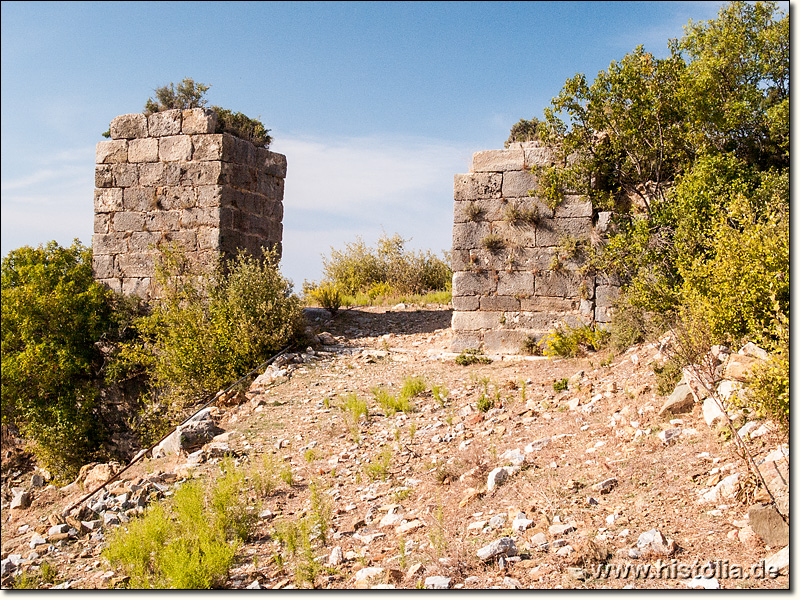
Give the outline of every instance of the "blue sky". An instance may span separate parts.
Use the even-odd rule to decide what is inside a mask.
[[[472,152],[502,147],[511,126],[521,118],[539,116],[567,78],[581,71],[591,77],[640,43],[657,55],[665,55],[669,37],[679,37],[686,22],[714,18],[722,2],[454,2],[450,3],[116,2],[2,2],[1,38],[2,252],[51,240],[68,245],[75,237],[90,245],[93,219],[94,148],[114,116],[140,111],[156,87],[188,77],[211,85],[208,101],[262,119],[275,139],[271,149],[287,155],[288,165],[285,198],[283,271],[299,288],[304,279],[317,280],[321,277],[322,255],[360,236],[371,245],[383,232],[402,235],[413,249],[447,250],[451,244],[453,174],[468,172]]]

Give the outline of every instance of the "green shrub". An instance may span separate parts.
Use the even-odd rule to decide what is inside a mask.
[[[236,112],[217,106],[213,106],[210,108],[217,113],[218,120],[217,121],[216,133],[227,133],[248,141],[252,143],[257,147],[269,148],[273,138],[268,134],[270,130],[266,128],[260,120],[251,118],[240,112]]]
[[[540,138],[540,128],[545,124],[535,117],[530,120],[521,119],[511,127],[509,138],[504,142],[504,147],[508,148],[511,143],[516,142],[538,141]]]
[[[342,295],[339,289],[335,284],[329,283],[323,283],[317,287],[310,290],[309,294],[312,299],[319,303],[321,307],[327,309],[333,316],[337,313],[342,304]]]
[[[657,394],[664,396],[669,396],[679,382],[682,376],[683,360],[675,356],[671,356],[668,360],[661,364],[654,364],[653,371],[656,376],[657,386]]]
[[[26,439],[30,441],[39,460],[51,471],[69,479],[75,475],[79,467],[99,451],[106,435],[98,417],[97,382],[105,360],[95,344],[102,338],[115,339],[118,321],[113,293],[93,280],[91,251],[76,240],[72,246],[64,248],[53,242],[37,248],[25,247],[10,252],[2,261],[2,423],[16,425]]]
[[[477,349],[464,349],[455,359],[455,363],[462,366],[467,366],[475,364],[491,364],[492,360],[483,354],[481,350]]]
[[[422,376],[409,376],[404,379],[400,394],[406,398],[410,398],[418,396],[424,393],[427,389],[427,384]]]
[[[384,410],[387,416],[391,416],[398,412],[403,412],[405,413],[414,411],[414,407],[410,400],[410,396],[404,394],[394,395],[384,387],[378,387],[373,389],[373,395],[376,401]]]
[[[504,215],[504,219],[509,223],[515,225],[524,225],[535,226],[541,221],[541,213],[536,205],[526,208],[518,203],[514,202],[509,205]]]
[[[391,237],[383,236],[378,240],[377,248],[370,248],[359,238],[356,242],[347,244],[344,250],[332,249],[330,257],[323,257],[323,269],[324,281],[334,284],[345,294],[354,295],[361,293],[365,294],[377,284],[388,284],[393,292],[401,294],[422,294],[429,291],[449,290],[452,284],[452,272],[447,262],[428,252],[412,252],[405,249],[406,242],[398,234]]]
[[[390,450],[386,447],[382,452],[367,463],[364,467],[365,474],[373,481],[378,479],[385,480],[388,478],[392,455]]]
[[[299,299],[291,294],[291,284],[279,274],[275,255],[268,251],[261,261],[243,253],[226,264],[221,264],[211,275],[187,273],[182,254],[173,250],[163,249],[163,262],[157,267],[156,276],[164,294],[154,302],[152,314],[137,320],[136,326],[141,336],[141,342],[126,345],[119,360],[142,364],[151,374],[157,403],[175,420],[181,411],[231,383],[293,341],[300,331],[301,315]]]
[[[136,519],[112,532],[103,556],[130,578],[129,587],[136,589],[206,589],[224,585],[240,543],[246,540],[251,530],[253,520],[246,504],[246,495],[241,492],[245,474],[225,461],[223,475],[213,483],[205,486],[200,481],[192,481],[181,486],[170,500],[149,506],[142,518]]]
[[[557,392],[564,391],[568,389],[568,381],[565,377],[564,379],[553,381],[553,390]]]
[[[609,335],[607,330],[597,327],[591,327],[584,325],[574,328],[566,325],[553,330],[544,340],[544,355],[572,358],[587,351],[596,351],[601,349],[608,339]]]
[[[472,222],[476,222],[480,220],[484,213],[484,211],[481,207],[480,204],[474,201],[471,201],[467,204],[465,213],[467,220]]]
[[[498,398],[489,395],[485,389],[477,399],[476,403],[476,407],[479,412],[487,412],[495,406],[496,400]],[[499,393],[496,395],[499,396]]]

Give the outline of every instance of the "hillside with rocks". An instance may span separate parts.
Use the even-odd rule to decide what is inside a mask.
[[[325,310],[306,309],[318,343],[304,351],[279,357],[248,389],[206,410],[117,479],[66,515],[64,510],[118,471],[121,465],[86,465],[77,481],[60,488],[49,483],[50,474],[32,468],[14,445],[3,445],[2,518],[2,584],[8,588],[21,574],[36,575],[46,563],[55,576],[42,588],[123,588],[128,580],[101,555],[110,535],[190,479],[216,478],[226,454],[240,465],[257,465],[266,456],[290,473],[269,494],[251,500],[257,514],[255,531],[239,550],[225,587],[255,589],[305,587],[299,557],[280,559],[282,548],[274,533],[278,521],[300,519],[312,511],[311,489],[321,489],[329,525],[324,544],[316,545],[314,585],[320,588],[725,588],[788,588],[788,528],[723,425],[726,419],[702,390],[702,379],[689,371],[670,397],[658,395],[653,365],[663,362],[672,342],[669,335],[614,356],[607,351],[572,360],[530,356],[489,356],[492,362],[461,366],[449,351],[451,310],[444,306],[400,306],[346,309],[332,320]],[[789,439],[771,422],[740,422],[736,426],[783,514],[788,515]],[[740,386],[748,367],[761,358],[758,347],[714,348],[712,386],[722,398]],[[412,375],[426,384],[412,399],[413,408],[391,414],[376,403],[372,392],[378,385],[396,393]],[[369,402],[369,415],[349,422],[342,400],[352,393]]]

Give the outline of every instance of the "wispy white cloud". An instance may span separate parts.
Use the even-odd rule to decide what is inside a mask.
[[[304,138],[285,138],[272,149],[287,155],[288,169],[284,201],[284,248],[282,265],[285,273],[299,285],[305,279],[320,279],[322,267],[321,255],[328,255],[331,247],[340,248],[360,236],[370,245],[381,235],[397,233],[409,240],[408,247],[414,249],[429,249],[438,252],[451,246],[453,175],[468,171],[472,150],[435,140],[412,138],[351,138],[332,141]]]

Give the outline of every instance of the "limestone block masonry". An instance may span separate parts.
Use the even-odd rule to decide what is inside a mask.
[[[211,110],[196,108],[185,110],[171,110],[149,115],[129,114],[116,117],[110,124],[111,139],[97,143],[96,155],[94,204],[93,267],[95,279],[116,291],[147,298],[155,291],[152,282],[159,244],[178,243],[191,264],[201,268],[209,268],[220,258],[229,258],[244,250],[261,257],[262,247],[281,252],[284,182],[286,175],[286,158],[227,133],[216,133],[217,115]]]
[[[537,196],[538,180],[531,167],[553,165],[554,155],[551,149],[537,142],[514,143],[507,149],[474,153],[471,172],[455,175],[453,243],[452,251],[453,283],[452,350],[456,352],[477,347],[492,353],[522,353],[527,342],[538,342],[560,323],[572,326],[609,323],[613,304],[619,286],[603,277],[582,274],[580,256],[566,257],[556,249],[566,239],[590,243],[602,238],[608,225],[610,213],[596,213],[589,198],[579,194],[569,195],[553,210]]]

